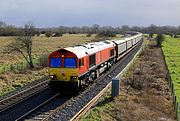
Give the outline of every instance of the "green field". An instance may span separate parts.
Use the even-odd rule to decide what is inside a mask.
[[[163,47],[162,47],[165,57],[171,77],[174,82],[174,87],[176,95],[178,100],[176,101],[180,102],[180,38],[172,38],[168,36],[166,36],[165,41],[163,43]]]

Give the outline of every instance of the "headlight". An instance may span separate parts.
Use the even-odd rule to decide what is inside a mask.
[[[72,76],[69,78],[73,79],[77,79],[77,76]]]
[[[50,78],[54,80],[58,80],[57,79],[56,75],[50,75]]]

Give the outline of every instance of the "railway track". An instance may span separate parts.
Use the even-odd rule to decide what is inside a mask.
[[[44,105],[50,103],[50,101],[51,101],[59,95],[58,93],[54,95],[50,98],[41,104],[31,110],[23,115],[17,119],[15,120],[18,121],[25,120],[26,119],[27,121],[28,117],[32,117],[33,112],[35,112]],[[37,120],[42,120],[45,118],[47,117],[44,115],[42,116],[44,116],[43,118],[40,114],[39,118],[34,118]],[[37,113],[36,115],[38,115]]]
[[[2,105],[1,108],[2,108],[0,111],[0,120],[6,121],[10,121],[14,120],[18,121],[25,120],[46,120],[46,118],[48,118],[50,114],[53,114],[54,110],[58,107],[65,103],[70,97],[63,97],[59,96],[59,93],[56,93],[50,89],[48,85],[49,81],[47,77],[46,77],[41,80],[39,82],[39,80],[35,83],[28,85],[22,89],[12,93],[4,96],[6,98],[2,98],[1,96],[0,104]]]
[[[17,104],[38,93],[48,88],[48,84],[49,80],[46,76],[45,78],[41,79],[39,83],[31,84],[21,90],[19,90],[13,94],[9,95],[11,96],[6,96],[3,98],[1,98],[0,103],[0,113]]]
[[[23,115],[17,119],[15,120],[18,121],[29,120],[34,121],[32,120],[39,121],[43,121],[47,120],[50,115],[55,111],[56,107],[59,107],[60,106],[70,98],[68,97],[60,97],[59,93],[55,93],[57,94],[52,95],[52,97],[51,97],[47,100],[31,110]]]
[[[52,114],[48,116],[46,120],[53,120],[64,121],[68,120],[73,121],[79,120],[92,106],[96,104],[98,100],[107,90],[110,87],[112,78],[117,76],[129,63],[134,57],[141,47],[141,46],[143,43],[143,41],[141,41],[138,46],[137,46],[128,53],[115,65],[106,73],[101,76],[97,79],[98,81],[90,86],[86,90],[76,97],[72,99],[71,99],[61,106],[57,108],[56,109]]]
[[[60,97],[60,96],[58,93],[56,94],[41,104],[31,110],[25,114],[16,119],[15,121],[22,121],[26,120],[35,121],[50,121],[48,120],[53,117],[51,116],[55,114],[61,109],[66,106],[68,106],[66,105],[72,102],[74,97]]]
[[[19,116],[14,116],[17,117],[12,119],[15,120],[19,121],[24,120],[41,120],[45,121],[52,120],[63,120],[61,121],[68,120],[78,120],[86,113],[89,108],[91,108],[104,93],[109,88],[112,77],[114,77],[126,67],[126,66],[132,59],[141,46],[142,42],[140,44],[131,51],[124,55],[123,54],[123,58],[106,73],[101,76],[97,79],[98,81],[90,86],[83,92],[76,97],[72,97],[70,100],[70,97],[59,97],[59,95],[57,92],[56,94],[52,93],[49,97],[40,103],[36,106],[29,110],[25,113]],[[3,100],[2,101],[0,97],[0,106],[2,105],[0,113],[7,110],[9,108],[42,91],[48,89],[48,81],[50,80],[46,79],[48,80],[44,80],[44,82],[36,84],[32,89],[28,88],[29,89],[22,90],[18,93],[15,94],[8,97],[8,96]],[[44,94],[45,97],[48,94]],[[42,99],[40,98],[39,98],[35,100]],[[31,103],[34,101],[30,101]]]

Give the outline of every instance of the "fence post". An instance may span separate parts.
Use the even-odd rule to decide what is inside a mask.
[[[113,78],[112,81],[112,92],[111,90],[112,94],[111,92],[112,99],[113,98],[119,95],[120,93],[120,83],[119,79],[115,78]]]
[[[176,104],[176,116],[178,120],[178,106],[179,108],[178,104],[179,105],[177,101]]]
[[[180,121],[180,116],[179,107],[179,103],[177,103],[177,117],[178,121]]]
[[[174,82],[172,80],[171,85],[171,92],[173,95],[174,91]]]
[[[176,113],[176,95],[174,95],[174,103],[173,101],[174,105],[174,109]]]

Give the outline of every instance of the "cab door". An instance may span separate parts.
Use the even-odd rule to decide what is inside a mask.
[[[88,56],[85,56],[79,59],[79,75],[81,75],[87,72],[88,70]]]

